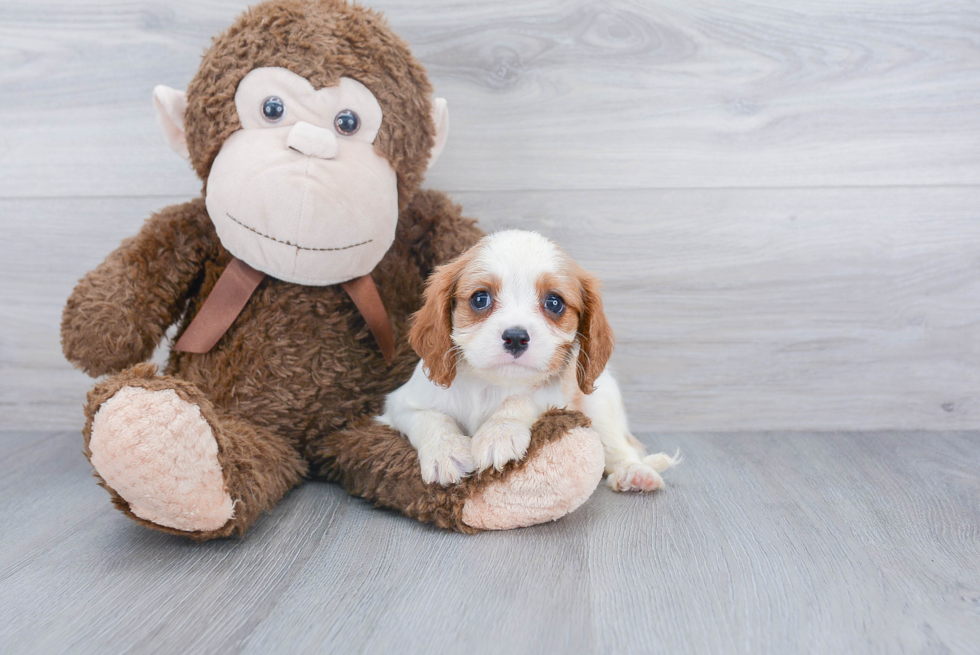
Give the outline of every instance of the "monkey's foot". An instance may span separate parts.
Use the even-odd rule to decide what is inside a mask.
[[[218,530],[234,516],[234,504],[227,490],[218,456],[218,446],[211,427],[201,414],[200,407],[179,397],[173,389],[151,390],[141,387],[123,386],[101,405],[94,417],[89,444],[91,462],[105,483],[129,504],[129,509],[135,516],[158,525],[189,532]]]
[[[585,502],[597,487],[602,477],[604,461],[603,447],[597,433],[590,428],[580,426],[568,430],[559,438],[548,442],[536,449],[534,438],[523,464],[507,476],[493,481],[477,490],[475,494],[467,499],[462,510],[462,521],[470,527],[485,530],[502,530],[528,526],[555,520],[573,511]]]
[[[361,418],[347,429],[326,435],[312,451],[312,459],[319,463],[317,474],[344,485],[350,494],[368,499],[378,505],[395,509],[425,522],[431,522],[441,528],[468,533],[524,527],[555,520],[574,510],[584,503],[601,482],[604,462],[603,448],[597,433],[589,428],[589,419],[581,413],[552,408],[533,425],[526,456],[521,460],[507,462],[501,470],[490,468],[467,477],[456,485],[426,484],[420,473],[419,455],[408,439],[389,426],[368,417]]]

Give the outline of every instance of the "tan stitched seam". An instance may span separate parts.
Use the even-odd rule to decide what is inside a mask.
[[[373,239],[369,239],[363,242],[357,243],[342,247],[328,248],[317,248],[305,247],[275,238],[265,234],[239,221],[226,212],[226,216],[236,223],[260,236],[288,246],[294,247],[301,250],[318,251],[340,251],[364,245],[373,241]]]

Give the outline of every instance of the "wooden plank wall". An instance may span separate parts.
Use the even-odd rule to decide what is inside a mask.
[[[450,100],[451,142],[427,184],[448,191],[489,229],[524,225],[554,237],[606,282],[607,306],[621,341],[615,360],[636,431],[926,429],[977,428],[980,417],[980,7],[965,0],[825,0],[598,2],[379,0],[375,2],[428,68],[438,93]],[[74,283],[155,209],[200,193],[200,183],[159,137],[149,98],[154,85],[186,86],[210,37],[225,27],[247,3],[234,1],[2,0],[0,21],[0,425],[20,429],[75,429],[81,425],[80,403],[91,381],[64,362],[58,342],[59,311]]]

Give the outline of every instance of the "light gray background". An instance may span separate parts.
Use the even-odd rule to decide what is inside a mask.
[[[294,493],[245,539],[197,546],[137,528],[111,509],[80,453],[81,403],[91,381],[64,362],[57,339],[61,307],[73,284],[157,208],[198,195],[201,184],[157,132],[149,98],[154,84],[186,86],[210,37],[228,25],[245,2],[0,1],[0,524],[0,650],[240,650],[416,651],[727,652],[979,652],[980,635],[980,456],[980,7],[967,0],[555,2],[375,2],[422,60],[452,113],[449,145],[427,184],[447,191],[487,228],[530,227],[555,238],[606,282],[606,304],[621,344],[614,360],[636,431],[654,448],[683,447],[688,458],[654,497],[625,497],[600,489],[582,510],[556,524],[505,534],[446,535],[350,499],[337,487],[313,483]]]

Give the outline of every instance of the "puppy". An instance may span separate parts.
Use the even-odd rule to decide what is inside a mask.
[[[608,486],[618,491],[654,491],[664,484],[659,473],[679,461],[663,453],[646,456],[642,445],[630,434],[621,393],[615,380],[605,367],[614,347],[614,337],[603,311],[597,279],[584,271],[555,244],[537,233],[511,229],[487,236],[455,260],[437,268],[428,281],[422,309],[415,314],[408,340],[422,359],[410,380],[387,397],[384,414],[378,420],[404,433],[418,452],[423,480],[446,485],[456,483],[474,471],[501,467],[526,455],[533,423],[550,407],[566,407],[586,414],[603,442]]]

